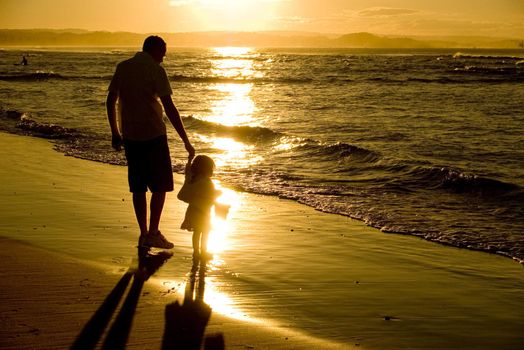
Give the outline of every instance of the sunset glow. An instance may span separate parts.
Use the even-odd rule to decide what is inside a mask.
[[[520,0],[448,1],[384,0],[380,1],[368,0],[348,1],[344,0],[310,1],[288,0],[158,0],[151,2],[141,2],[92,0],[88,3],[60,0],[3,0],[0,6],[0,21],[2,28],[12,29],[35,28],[75,28],[93,30],[148,32],[238,31],[296,31],[330,33],[369,32],[386,35],[478,35],[520,37],[524,36],[524,2]]]
[[[0,313],[2,320],[1,349],[320,349],[325,350],[354,349],[520,349],[524,343],[524,112],[524,0],[43,0],[0,0],[0,147],[2,275]]]

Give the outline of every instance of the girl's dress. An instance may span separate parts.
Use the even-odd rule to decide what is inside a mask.
[[[179,199],[189,204],[185,214],[185,218],[181,225],[181,228],[189,231],[201,231],[199,232],[209,231],[211,227],[211,208],[214,204],[216,199],[220,194],[220,191],[216,190],[213,183],[210,178],[202,178],[192,182],[192,175],[189,166],[186,166],[185,180],[183,185],[177,196]]]

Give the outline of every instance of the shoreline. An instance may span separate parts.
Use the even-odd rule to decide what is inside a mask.
[[[392,230],[386,227],[382,228],[376,225],[364,222],[366,221],[357,215],[347,214],[334,211],[320,209],[311,204],[303,203],[296,199],[289,198],[272,195],[267,196],[292,201],[330,215],[335,215],[351,219],[360,222],[370,228],[375,229],[387,234],[391,234],[414,237],[430,242],[439,244],[444,246],[491,254],[508,258],[524,266],[524,260],[506,251],[490,246],[485,247],[481,246],[477,247],[463,242],[458,242],[448,241],[439,237],[433,237],[430,235],[422,234],[420,231],[416,233],[408,233],[400,231]],[[17,128],[15,133],[13,130],[7,131],[0,130],[0,132],[12,135],[34,138],[48,142],[53,145],[53,150],[58,153],[65,156],[87,161],[108,165],[113,165],[125,167],[122,163],[126,161],[123,158],[118,161],[113,160],[109,162],[72,153],[61,147],[60,143],[53,143],[54,139],[43,135],[39,135],[38,132],[34,135],[26,131],[21,130]],[[179,183],[183,181],[183,174],[174,172],[174,177]],[[243,193],[258,196],[256,195],[266,196],[266,194],[249,191],[243,191]],[[6,110],[12,112],[23,115],[23,112]],[[67,133],[67,128],[63,130]]]
[[[325,214],[291,201],[243,193],[235,193],[239,206],[233,209],[226,235],[220,239],[225,246],[215,246],[215,258],[206,273],[204,301],[213,311],[205,330],[206,335],[224,334],[226,348],[352,348],[387,349],[412,347],[427,348],[494,348],[497,344],[508,349],[517,349],[524,339],[519,331],[524,325],[524,279],[521,266],[503,257],[440,245],[410,236],[385,234],[362,223],[332,214]],[[136,229],[125,178],[125,168],[67,157],[55,152],[48,141],[0,133],[0,177],[5,185],[1,190],[3,201],[0,228],[6,261],[2,282],[2,321],[6,326],[6,336],[12,347],[69,347],[136,260]],[[159,348],[166,321],[164,317],[166,305],[184,297],[191,267],[189,235],[177,229],[185,207],[170,195],[160,225],[176,246],[170,259],[140,287],[139,298],[131,299],[136,311],[128,341],[129,348],[144,348],[141,339],[149,342],[145,348]],[[56,338],[65,319],[68,323],[60,342]],[[126,277],[131,292],[134,279]],[[29,248],[11,239],[33,244]],[[181,176],[176,175],[176,189],[181,183]],[[28,320],[39,321],[41,326],[31,325]],[[493,300],[505,300],[503,306]]]

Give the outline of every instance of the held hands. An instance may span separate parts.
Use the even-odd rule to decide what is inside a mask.
[[[188,142],[186,143],[185,144],[185,148],[188,153],[188,161],[190,161],[194,158],[195,154],[195,150],[192,145]]]

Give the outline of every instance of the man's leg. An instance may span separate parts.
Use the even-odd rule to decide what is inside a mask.
[[[146,192],[139,192],[137,193],[133,193],[133,204],[136,217],[138,224],[140,229],[141,235],[147,234],[148,230],[147,229],[147,209]]]
[[[162,235],[158,229],[159,224],[166,196],[166,192],[153,192],[150,203],[150,217],[149,232],[146,239],[145,245],[152,247],[154,247],[166,249],[170,249],[174,247],[173,243],[170,242]]]
[[[170,249],[174,247],[173,243],[169,242],[160,232],[158,228],[162,212],[165,200],[166,192],[153,192],[150,203],[150,209],[151,213],[150,218],[149,232],[146,239],[145,244],[146,246],[161,248],[166,249]]]
[[[159,224],[165,201],[166,196],[166,192],[153,192],[150,203],[150,217],[149,232],[154,233],[158,232]]]

